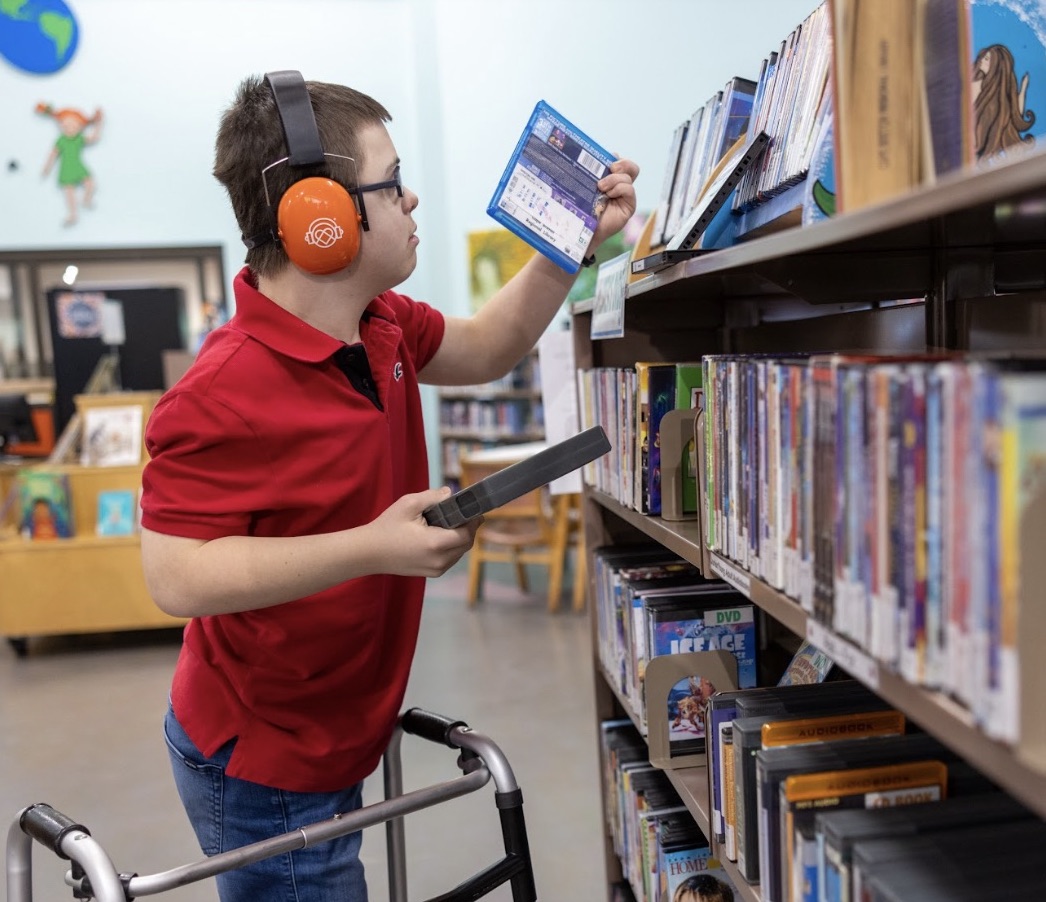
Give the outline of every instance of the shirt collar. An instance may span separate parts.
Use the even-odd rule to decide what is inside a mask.
[[[236,275],[234,282],[236,312],[229,324],[280,354],[305,362],[317,363],[332,357],[345,343],[317,329],[283,308],[258,290],[256,278],[247,266]],[[373,315],[387,320],[392,318],[387,304],[380,295],[369,304],[364,314],[364,322]],[[361,335],[366,323],[361,322]]]

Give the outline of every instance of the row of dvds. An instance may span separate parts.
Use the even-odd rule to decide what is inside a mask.
[[[696,409],[701,406],[703,373],[701,362],[656,363],[640,362],[628,368],[607,367],[577,370],[579,422],[582,429],[601,424],[611,440],[612,451],[583,469],[585,481],[626,506],[645,514],[662,514],[662,459],[661,422],[670,411]],[[681,509],[691,514],[697,510],[696,465],[690,465],[683,474],[679,503]],[[696,464],[693,442],[683,452]]]
[[[762,61],[752,115],[751,133],[764,132],[772,137],[766,153],[742,178],[735,195],[734,209],[742,210],[777,194],[806,177],[816,145],[815,136],[831,114],[830,97],[828,89],[833,47],[828,3],[822,3]]]
[[[697,899],[707,902],[733,902],[734,890],[729,878],[711,852],[711,848],[663,771],[652,766],[646,759],[646,745],[630,719],[607,720],[600,724],[601,755],[607,823],[614,851],[621,862],[622,871],[638,902],[686,902]]]
[[[958,818],[953,822],[941,811],[996,806],[998,820],[1018,820],[1039,831],[1045,826],[940,742],[907,723],[904,716],[853,680],[844,679],[817,685],[798,685],[715,693],[706,708],[707,732],[711,738],[708,769],[712,847],[725,859],[736,862],[741,878],[758,885],[762,902],[832,902],[865,898],[860,892],[881,876],[876,869],[853,869],[854,821],[861,824],[866,838],[887,836],[905,817],[894,814],[877,821],[875,816],[891,810],[922,810],[909,819],[935,823],[937,829],[950,829],[971,823]],[[947,798],[957,804],[954,808],[937,809]],[[918,891],[899,898],[924,899]]]
[[[680,230],[681,226],[698,202],[715,165],[743,134],[747,132],[756,93],[756,81],[738,76],[733,78],[694,112],[690,118],[677,126],[673,133],[669,153],[669,164],[663,178],[661,197],[655,210],[653,229],[650,238],[651,246],[668,243]]]
[[[828,3],[822,3],[763,59],[756,79],[737,75],[673,130],[658,204],[655,211],[650,239],[651,246],[672,245],[689,227],[688,219],[711,184],[722,161],[742,136],[764,133],[770,138],[767,150],[741,177],[734,192],[733,210],[745,211],[805,179],[817,144],[815,137],[832,115],[828,76],[833,57]]]
[[[948,691],[969,708],[988,735],[1013,742],[1019,738],[1019,691],[1017,634],[1021,597],[1020,574],[1024,508],[1041,486],[1046,439],[1046,361],[1039,359],[980,359],[835,355],[801,358],[705,357],[706,536],[709,546],[798,601],[810,614],[912,682]]]
[[[694,566],[658,545],[602,547],[593,551],[594,603],[596,616],[598,657],[608,678],[622,697],[627,698],[642,727],[646,731],[649,706],[664,705],[669,755],[675,757],[705,751],[703,710],[708,698],[718,688],[707,673],[690,673],[669,688],[665,699],[648,698],[645,676],[648,662],[661,656],[720,650],[730,651],[737,663],[737,685],[749,688],[757,683],[758,643],[754,605],[723,581],[704,579]]]

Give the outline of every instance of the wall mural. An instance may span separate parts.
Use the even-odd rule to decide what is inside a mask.
[[[79,29],[75,16],[63,0],[0,0],[0,55],[12,65],[24,72],[40,75],[52,74],[64,68],[74,56],[78,45]]]
[[[36,112],[52,117],[58,126],[60,133],[44,165],[43,175],[47,176],[58,162],[58,184],[65,196],[67,212],[63,225],[70,226],[78,221],[80,208],[92,209],[96,186],[94,178],[84,163],[82,157],[84,148],[96,142],[101,135],[102,111],[98,109],[89,117],[80,111],[72,108],[54,109],[50,104],[38,103]]]

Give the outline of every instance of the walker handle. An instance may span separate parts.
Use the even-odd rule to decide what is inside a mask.
[[[461,746],[452,741],[451,734],[455,728],[469,729],[465,721],[457,720],[418,708],[411,708],[402,714],[400,724],[403,731],[439,744],[443,744],[457,750]]]
[[[90,832],[87,828],[75,822],[46,803],[38,803],[25,808],[20,817],[20,828],[30,837],[50,849],[62,858],[68,860],[69,856],[64,853],[61,848],[62,841],[70,832],[79,831],[89,836]]]

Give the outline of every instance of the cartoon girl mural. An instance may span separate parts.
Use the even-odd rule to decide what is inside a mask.
[[[67,108],[55,110],[50,104],[38,103],[36,112],[55,118],[61,133],[47,159],[42,174],[46,177],[58,160],[58,183],[65,195],[67,207],[67,216],[63,224],[69,227],[77,222],[80,202],[86,208],[91,208],[96,185],[91,174],[82,161],[82,152],[85,146],[95,143],[101,135],[102,111],[98,108],[90,118],[77,109]],[[82,199],[78,202],[78,192],[82,188]]]
[[[1008,48],[1001,44],[992,44],[981,50],[974,60],[972,90],[974,106],[976,158],[983,161],[1000,154],[1009,154],[1030,149],[1035,145],[1034,136],[1026,133],[1036,122],[1035,112],[1025,109],[1029,77],[1026,72],[1018,85],[1014,57]]]

